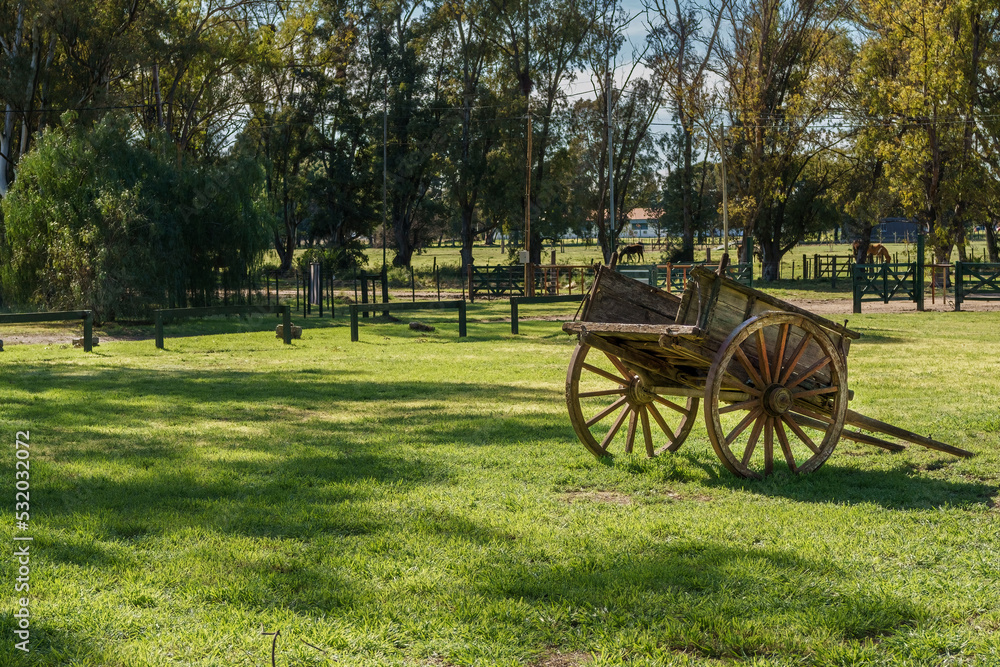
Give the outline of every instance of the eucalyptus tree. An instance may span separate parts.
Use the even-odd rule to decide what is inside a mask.
[[[585,137],[583,155],[587,165],[589,202],[605,261],[610,261],[620,235],[629,221],[629,212],[638,206],[649,208],[658,197],[655,175],[656,151],[650,128],[663,103],[664,77],[655,68],[643,76],[644,51],[627,54],[625,68],[615,67],[626,43],[623,33],[637,17],[631,15],[615,0],[604,0],[601,4],[603,19],[595,24],[588,39],[586,54],[596,100],[576,103],[574,110],[585,121],[578,124]]]
[[[650,47],[646,60],[647,64],[664,81],[666,101],[673,109],[679,129],[674,138],[678,156],[678,168],[674,177],[680,195],[681,233],[681,248],[675,259],[693,262],[694,235],[702,210],[700,192],[704,192],[704,177],[696,191],[695,175],[697,167],[696,149],[706,154],[715,147],[709,146],[703,127],[711,115],[706,108],[711,102],[711,95],[707,88],[710,63],[719,34],[719,30],[728,0],[721,0],[721,5],[679,0],[643,0],[650,27],[647,39]]]
[[[104,109],[88,113],[87,108],[115,106],[124,102],[120,87],[146,52],[151,13],[149,4],[135,0],[110,0],[100,3],[66,2],[52,4],[33,0],[3,0],[0,4],[0,48],[4,56],[0,71],[0,100],[3,106],[3,126],[0,132],[0,196],[5,195],[14,175],[13,168],[20,156],[28,152],[34,133],[57,120],[60,112],[69,108],[80,109],[84,119],[93,120],[104,113]]]
[[[725,10],[725,26],[717,50],[729,123],[724,140],[731,189],[730,213],[743,230],[745,238],[754,238],[763,253],[762,279],[775,280],[781,257],[803,238],[805,222],[823,209],[837,174],[831,163],[816,163],[817,159],[841,139],[836,129],[827,124],[843,95],[851,64],[845,19],[850,0],[733,0]],[[749,256],[752,244],[744,243],[745,261]]]
[[[421,244],[421,228],[429,225],[434,217],[443,215],[439,197],[433,196],[442,189],[443,156],[449,136],[448,109],[444,94],[448,41],[444,39],[440,15],[422,0],[390,0],[374,4],[366,19],[366,36],[370,57],[372,81],[385,85],[386,131],[385,168],[388,180],[388,217],[395,243],[394,266],[409,266],[413,254]]]
[[[448,171],[451,183],[448,193],[457,206],[460,225],[462,269],[473,263],[473,243],[475,238],[496,228],[498,219],[477,214],[487,180],[497,178],[495,163],[488,158],[501,139],[496,120],[501,97],[490,87],[489,72],[496,60],[496,50],[491,39],[491,33],[496,27],[489,0],[444,0],[437,9],[443,28],[442,38],[448,52],[444,60],[448,82],[444,96],[446,103],[457,110],[458,127],[448,144]]]
[[[983,49],[991,38],[984,29],[993,20],[982,12],[985,6],[975,2],[950,2],[942,0],[902,0],[890,6],[867,0],[857,2],[856,23],[863,37],[854,84],[862,93],[861,102],[881,125],[890,128],[873,147],[873,154],[883,160],[892,191],[906,212],[917,217],[931,232],[930,243],[937,261],[948,261],[956,244],[961,258],[965,258],[965,230],[969,217],[980,214],[978,193],[984,189],[987,176],[975,148],[976,127],[986,128],[979,116],[979,83],[983,74]],[[980,132],[981,147],[989,151],[989,131]]]
[[[527,126],[531,116],[530,155],[528,149],[529,138],[526,126],[519,146],[509,146],[504,153],[516,163],[522,155],[531,165],[522,172],[522,211],[527,213],[531,221],[530,253],[532,262],[539,263],[541,259],[541,243],[544,236],[556,237],[565,221],[560,204],[563,190],[558,184],[566,181],[552,168],[566,163],[567,154],[558,132],[566,106],[566,85],[575,79],[578,68],[583,64],[587,39],[602,17],[600,0],[489,0],[498,25],[493,34],[493,41],[499,52],[498,86],[502,93],[520,100],[518,113]],[[517,141],[512,132],[508,139]]]

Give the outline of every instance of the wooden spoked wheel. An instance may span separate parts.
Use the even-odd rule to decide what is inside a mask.
[[[599,458],[617,452],[632,453],[638,438],[648,457],[654,456],[665,451],[676,451],[690,432],[697,414],[699,398],[665,397],[652,392],[637,374],[618,357],[580,343],[573,354],[567,375],[566,396],[571,422],[579,438],[589,451]]]
[[[792,313],[768,312],[748,320],[735,329],[719,348],[706,380],[706,427],[713,447],[725,466],[738,476],[760,478],[773,473],[776,447],[792,472],[805,473],[819,468],[831,454],[843,429],[848,403],[846,364],[840,351],[825,332],[806,318]]]

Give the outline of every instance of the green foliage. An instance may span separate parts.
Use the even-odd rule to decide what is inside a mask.
[[[90,129],[76,123],[68,113],[63,126],[44,134],[36,149],[23,158],[16,183],[3,202],[4,221],[0,283],[8,300],[16,305],[31,304],[52,309],[90,308],[103,320],[147,318],[152,308],[186,303],[190,294],[197,303],[215,291],[217,273],[221,272],[222,285],[233,289],[258,262],[269,241],[268,226],[255,201],[260,176],[253,164],[236,162],[221,167],[178,167],[167,151],[170,145],[154,139],[152,149],[134,140],[131,123],[122,116],[108,116]]]
[[[295,264],[299,271],[303,273],[307,272],[310,264],[320,263],[324,272],[332,271],[336,275],[346,275],[364,267],[368,262],[368,258],[364,251],[364,247],[356,241],[341,246],[323,249],[319,248],[311,248],[298,255],[295,259]]]

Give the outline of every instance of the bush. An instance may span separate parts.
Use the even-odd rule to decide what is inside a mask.
[[[15,183],[3,203],[0,282],[9,303],[38,305],[53,309],[90,308],[102,320],[148,318],[154,308],[209,300],[219,284],[234,288],[260,260],[268,246],[270,226],[254,201],[260,182],[259,169],[248,163],[233,163],[223,167],[178,167],[173,146],[156,140],[151,148],[134,142],[130,122],[123,116],[109,116],[88,130],[76,124],[72,114],[64,116],[64,127],[48,131],[21,161]]]

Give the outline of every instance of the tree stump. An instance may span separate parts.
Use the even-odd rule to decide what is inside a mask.
[[[291,339],[301,339],[302,335],[302,326],[291,325]],[[283,338],[283,325],[278,324],[276,328],[276,338]]]

